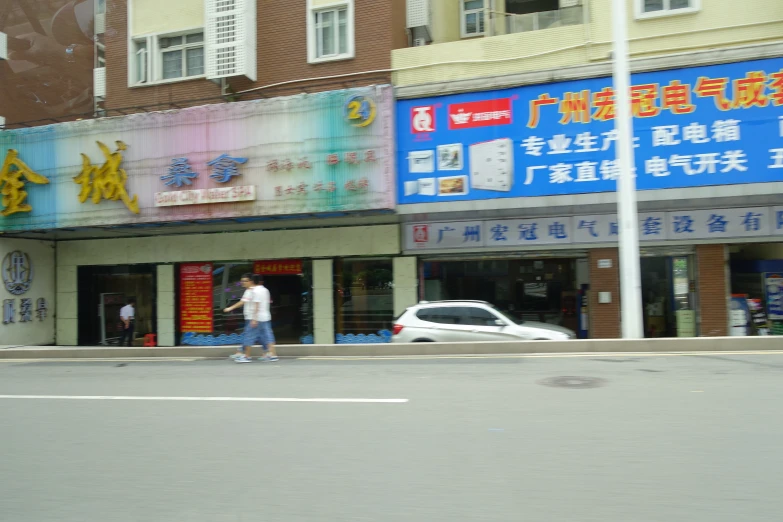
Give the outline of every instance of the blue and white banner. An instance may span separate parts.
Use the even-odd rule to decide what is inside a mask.
[[[610,77],[542,85],[397,101],[398,169],[398,203],[404,204],[606,192],[615,190],[618,170],[615,160],[614,94]],[[783,58],[637,74],[633,77],[631,93],[634,122],[637,187],[644,190],[783,181]]]
[[[404,249],[409,250],[428,250],[477,248],[530,247],[550,245],[569,245],[609,243],[618,241],[618,223],[616,215],[585,215],[567,217],[421,223],[405,225],[404,236]],[[683,241],[713,239],[779,236],[783,239],[783,207],[756,207],[691,211],[639,213],[639,237],[641,242],[662,241]]]

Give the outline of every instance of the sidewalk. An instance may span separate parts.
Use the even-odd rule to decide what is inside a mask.
[[[379,344],[355,345],[285,345],[277,347],[279,355],[291,357],[326,356],[342,357],[351,356],[371,357],[380,356],[433,355],[553,354],[564,353],[661,353],[684,352],[746,352],[783,350],[783,337],[757,337],[681,338],[629,340],[616,339],[604,340],[542,341],[512,342]],[[6,346],[0,345],[0,359],[94,359],[117,358],[225,358],[236,351],[236,346],[199,347],[188,346],[172,347],[130,347]],[[259,356],[262,350],[258,347],[253,352]]]

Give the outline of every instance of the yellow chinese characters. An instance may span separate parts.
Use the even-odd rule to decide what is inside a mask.
[[[20,212],[31,212],[32,206],[25,203],[27,197],[27,193],[24,189],[25,182],[22,177],[29,182],[37,184],[49,184],[49,179],[41,175],[36,173],[19,158],[16,150],[10,149],[7,154],[4,162],[0,171],[0,179],[3,211],[0,214],[5,217]]]
[[[132,213],[139,214],[138,198],[135,194],[131,200],[125,188],[128,177],[124,169],[119,168],[123,159],[121,151],[127,150],[127,146],[121,141],[116,141],[117,151],[112,153],[106,145],[99,141],[97,143],[107,161],[100,167],[92,165],[90,158],[85,154],[81,154],[83,161],[83,166],[79,175],[74,178],[74,182],[83,186],[78,198],[82,204],[90,197],[94,204],[98,204],[102,199],[114,201],[121,200]]]

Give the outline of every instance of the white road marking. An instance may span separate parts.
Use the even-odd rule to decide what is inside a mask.
[[[301,360],[336,361],[336,362],[351,361],[386,360],[427,360],[450,359],[507,359],[530,358],[584,358],[607,357],[623,358],[646,357],[680,357],[703,356],[750,355],[783,355],[783,351],[721,351],[707,352],[591,352],[544,354],[537,353],[525,354],[448,355],[408,355],[360,356],[307,356],[297,358]]]
[[[288,398],[266,397],[204,397],[152,396],[78,396],[56,395],[0,395],[0,399],[43,400],[115,400],[138,401],[161,401],[226,402],[298,402],[321,403],[407,403],[410,399],[400,399],[396,398],[386,399],[351,398]]]

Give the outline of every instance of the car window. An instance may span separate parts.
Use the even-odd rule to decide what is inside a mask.
[[[419,310],[416,315],[420,320],[440,324],[463,324],[463,318],[459,308],[453,307],[433,307]]]
[[[467,316],[467,324],[478,326],[497,326],[495,322],[498,318],[495,314],[483,308],[475,307],[466,308]]]

